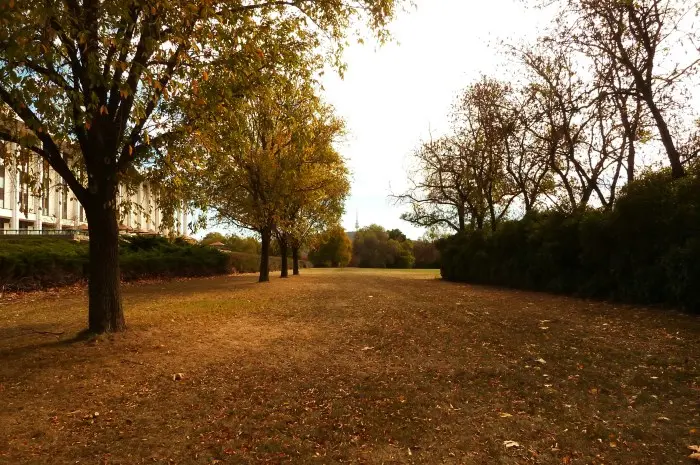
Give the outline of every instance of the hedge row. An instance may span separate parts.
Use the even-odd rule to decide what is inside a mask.
[[[532,214],[519,221],[510,221],[499,226],[496,231],[472,231],[440,241],[442,276],[449,280],[489,284],[646,304],[666,304],[700,312],[700,176],[695,172],[680,180],[672,180],[667,172],[649,174],[626,187],[612,211],[591,211],[575,214],[566,214],[553,212]]]
[[[225,253],[208,246],[192,245],[182,241],[171,242],[161,237],[135,237],[123,239],[120,245],[120,264],[122,280],[129,281],[141,279],[206,276],[237,273],[258,272],[260,256],[246,253]],[[15,290],[31,290],[72,284],[87,279],[88,244],[61,239],[24,237],[14,239],[6,238],[0,239],[0,289]],[[279,271],[281,263],[280,257],[270,257],[271,271]],[[301,262],[299,266],[308,267],[307,262]]]

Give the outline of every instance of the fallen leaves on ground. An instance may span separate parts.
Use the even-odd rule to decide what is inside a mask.
[[[86,305],[84,288],[25,294],[0,303],[0,463],[284,463],[543,463],[624,463],[647,464],[687,461],[687,443],[697,444],[700,343],[698,318],[660,309],[635,308],[549,295],[441,282],[434,271],[302,270],[302,276],[258,286],[254,275],[129,284],[123,290],[129,332],[84,341],[72,339],[84,328]],[[61,330],[65,333],[48,338],[43,333]]]

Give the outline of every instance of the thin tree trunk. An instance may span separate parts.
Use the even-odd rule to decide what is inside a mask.
[[[116,205],[115,201],[109,202],[100,198],[94,198],[85,206],[88,222],[89,238],[89,270],[88,283],[89,305],[89,331],[95,333],[114,332],[121,331],[126,328],[120,292],[119,244],[117,213],[113,207],[105,207],[105,205]]]
[[[635,144],[637,135],[637,128],[639,124],[641,102],[637,99],[634,124],[631,122],[627,111],[627,99],[620,101],[618,96],[617,104],[619,109],[624,130],[627,140],[627,158],[626,162],[627,178],[627,184],[631,183],[634,179],[634,176],[636,152]]]
[[[299,275],[299,247],[297,246],[293,246],[292,249],[293,271],[293,275]]]
[[[279,244],[281,256],[281,264],[280,277],[284,278],[288,278],[288,247],[286,239],[284,235],[278,240]]]
[[[261,254],[259,274],[259,282],[265,282],[269,281],[269,259],[271,236],[271,231],[269,227],[261,232]]]
[[[671,166],[673,179],[682,178],[685,174],[685,170],[681,162],[681,156],[676,147],[667,124],[654,99],[651,89],[645,87],[642,94],[647,105],[654,119]]]
[[[465,216],[466,216],[464,207],[459,205],[457,209],[458,213],[458,221],[459,231],[457,232],[461,232],[465,231],[466,227],[465,222]]]

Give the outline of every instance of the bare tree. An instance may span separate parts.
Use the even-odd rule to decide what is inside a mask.
[[[689,157],[679,149],[678,140],[680,136],[674,135],[670,124],[673,109],[679,105],[680,83],[689,76],[696,73],[700,64],[700,57],[697,53],[697,43],[700,38],[695,17],[698,7],[698,2],[682,0],[648,0],[630,1],[608,0],[567,0],[566,13],[561,15],[558,24],[558,39],[577,46],[589,57],[605,57],[616,71],[629,77],[631,85],[617,87],[617,93],[629,95],[646,106],[653,120],[671,166],[673,176],[677,178],[684,175],[684,160]],[[688,51],[690,58],[679,59]],[[627,127],[630,135],[633,128]]]
[[[415,166],[409,173],[409,188],[405,193],[392,196],[397,203],[409,204],[410,211],[402,215],[402,219],[421,227],[446,227],[458,232],[466,230],[467,222],[474,219],[469,216],[473,209],[471,203],[472,189],[469,168],[461,156],[460,149],[451,137],[443,137],[425,142],[412,154]],[[483,216],[475,222],[483,224]]]

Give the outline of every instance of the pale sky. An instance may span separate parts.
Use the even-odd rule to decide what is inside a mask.
[[[412,238],[418,238],[424,232],[399,219],[406,206],[393,206],[388,196],[392,190],[397,193],[405,189],[408,158],[421,139],[447,130],[447,114],[459,91],[484,74],[501,77],[507,60],[500,45],[502,40],[518,42],[536,37],[542,13],[524,8],[522,0],[469,1],[465,0],[416,0],[416,8],[399,15],[390,28],[395,42],[379,47],[371,41],[349,47],[344,55],[349,68],[342,80],[335,74],[324,77],[325,98],[347,122],[349,133],[347,142],[339,148],[348,163],[352,173],[352,192],[346,203],[346,212],[341,223],[347,231],[354,230],[357,211],[361,228],[375,222],[388,229],[399,228]]]

